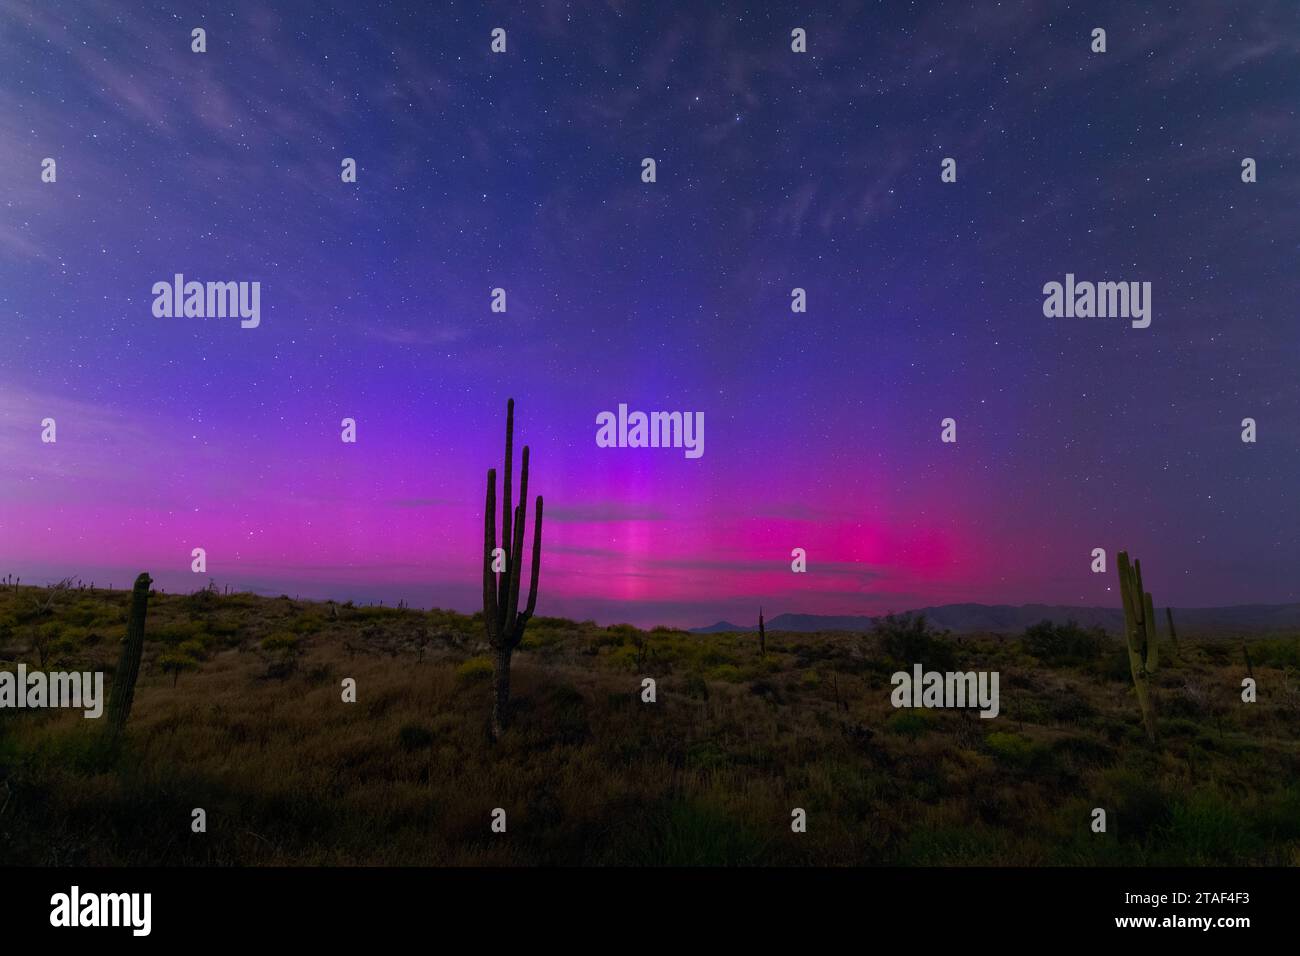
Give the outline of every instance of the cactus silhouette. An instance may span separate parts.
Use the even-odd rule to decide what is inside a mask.
[[[136,681],[139,673],[144,641],[145,624],[151,580],[147,573],[141,573],[137,578],[133,588],[126,635],[114,680],[108,706],[108,728],[111,739],[116,739],[124,728],[132,705]]]
[[[494,650],[494,695],[492,719],[492,736],[498,739],[504,731],[508,718],[511,656],[521,640],[528,621],[533,615],[537,598],[541,551],[543,504],[542,495],[536,498],[530,587],[526,608],[518,610],[528,487],[529,447],[523,449],[520,479],[519,502],[512,515],[513,398],[507,404],[507,415],[500,557],[493,553],[497,551],[495,522],[496,502],[496,469],[488,469],[485,510],[485,532],[483,562],[483,601],[485,625],[489,644]]]
[[[760,606],[759,621],[760,655],[761,657],[765,657],[766,653],[766,647],[764,621],[762,609]]]
[[[1118,556],[1118,571],[1125,618],[1125,636],[1133,680],[1148,740],[1154,745],[1157,741],[1155,713],[1151,690],[1151,677],[1158,667],[1158,642],[1151,594],[1143,591],[1140,561],[1130,564],[1127,552],[1121,551]]]

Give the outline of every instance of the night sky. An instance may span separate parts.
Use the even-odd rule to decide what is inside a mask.
[[[216,582],[266,593],[479,608],[484,472],[501,465],[506,398],[516,399],[516,444],[532,446],[531,491],[547,498],[540,614],[651,624],[751,623],[757,611],[863,614],[952,602],[1118,604],[1112,561],[1122,547],[1139,557],[1157,604],[1192,606],[1300,600],[1300,7],[1292,0],[1244,3],[584,3],[76,2],[0,0],[0,570],[39,584],[70,574],[123,588],[142,569],[170,592]],[[260,281],[261,326],[220,318],[154,318],[152,287],[178,273],[199,281]],[[618,408],[704,412],[705,451],[597,448],[595,416]],[[1065,278],[1152,282],[1152,321],[1043,317],[1043,285]],[[1107,549],[1112,573],[1090,573],[1094,547]],[[208,574],[190,573],[191,548],[207,549]],[[808,54],[790,51],[792,28],[807,29]],[[342,418],[357,419],[357,444],[340,442]],[[807,549],[808,574],[790,572],[794,547]],[[190,52],[192,28],[207,29],[207,53]],[[1107,29],[1107,53],[1090,52],[1092,28]],[[808,312],[791,313],[792,288],[807,289]],[[507,30],[507,53],[489,51],[492,28]],[[1258,183],[1241,182],[1242,158],[1258,161]],[[957,183],[940,182],[943,158],[957,159]],[[957,420],[957,443],[939,441],[944,417]],[[492,288],[507,290],[507,313],[490,311]],[[343,158],[357,159],[357,183],[340,181]],[[641,182],[642,158],[657,160],[657,183]],[[1258,442],[1241,442],[1244,417],[1257,419]],[[57,160],[57,182],[41,182],[42,158]],[[43,418],[57,420],[57,443],[41,442]]]

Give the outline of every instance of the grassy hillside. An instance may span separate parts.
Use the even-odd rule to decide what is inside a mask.
[[[702,635],[536,618],[514,662],[514,724],[501,743],[489,741],[490,666],[480,621],[456,614],[204,593],[188,596],[155,594],[150,604],[144,664],[123,750],[108,757],[94,744],[103,724],[68,712],[0,711],[0,862],[24,864],[1005,864],[1052,865],[1300,864],[1300,637],[1249,642],[1260,702],[1241,704],[1242,647],[1227,639],[1161,649],[1167,663],[1157,677],[1161,748],[1146,746],[1122,646],[1093,634],[952,638],[885,627],[864,635],[769,633],[766,659],[752,634]],[[100,669],[112,672],[125,626],[126,592],[0,587],[0,668]],[[1001,716],[987,721],[968,712],[894,710],[889,675],[917,661],[935,669],[995,670],[1001,673]],[[1092,808],[1108,809],[1108,833],[1090,831]],[[642,677],[657,680],[658,702],[641,702]],[[808,811],[807,833],[790,832],[794,807]],[[207,810],[207,833],[191,833],[191,810]],[[506,809],[508,833],[492,834],[489,815]],[[358,702],[342,703],[341,681],[356,679]]]

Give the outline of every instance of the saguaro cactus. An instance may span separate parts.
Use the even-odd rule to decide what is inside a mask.
[[[142,656],[148,599],[152,581],[147,573],[141,573],[137,578],[133,588],[126,634],[108,705],[108,727],[111,738],[116,738],[125,726],[132,704]]]
[[[1151,595],[1143,590],[1140,562],[1135,560],[1131,566],[1126,552],[1121,551],[1118,556],[1118,571],[1125,618],[1125,635],[1132,676],[1148,740],[1154,745],[1157,739],[1155,714],[1150,679],[1158,667],[1158,642]]]
[[[529,447],[523,448],[518,505],[512,515],[513,399],[509,399],[507,409],[507,418],[500,550],[496,542],[495,518],[496,506],[496,470],[488,469],[485,511],[485,532],[483,562],[483,598],[485,625],[489,644],[494,650],[494,692],[492,731],[494,738],[499,738],[507,722],[510,691],[510,665],[513,652],[520,642],[528,621],[534,612],[538,590],[542,535],[543,497],[536,497],[530,588],[525,610],[519,611],[519,605],[529,463]]]
[[[766,656],[766,650],[765,633],[763,612],[760,606],[759,623],[760,653],[761,658]]]

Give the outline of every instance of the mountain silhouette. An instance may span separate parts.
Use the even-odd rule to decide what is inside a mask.
[[[1124,612],[1119,608],[1031,604],[1018,606],[965,603],[921,608],[903,613],[923,615],[932,626],[958,633],[1017,633],[1042,620],[1062,624],[1069,620],[1086,627],[1098,626],[1111,633],[1122,633]],[[1237,633],[1261,634],[1300,630],[1300,603],[1172,609],[1178,634],[1229,635]],[[767,630],[805,633],[823,631],[868,631],[877,619],[871,616],[844,616],[801,614],[780,614],[767,620]],[[757,631],[757,626],[737,626],[725,621],[689,630],[698,634]],[[1162,630],[1165,626],[1164,608],[1158,608],[1158,621]]]

